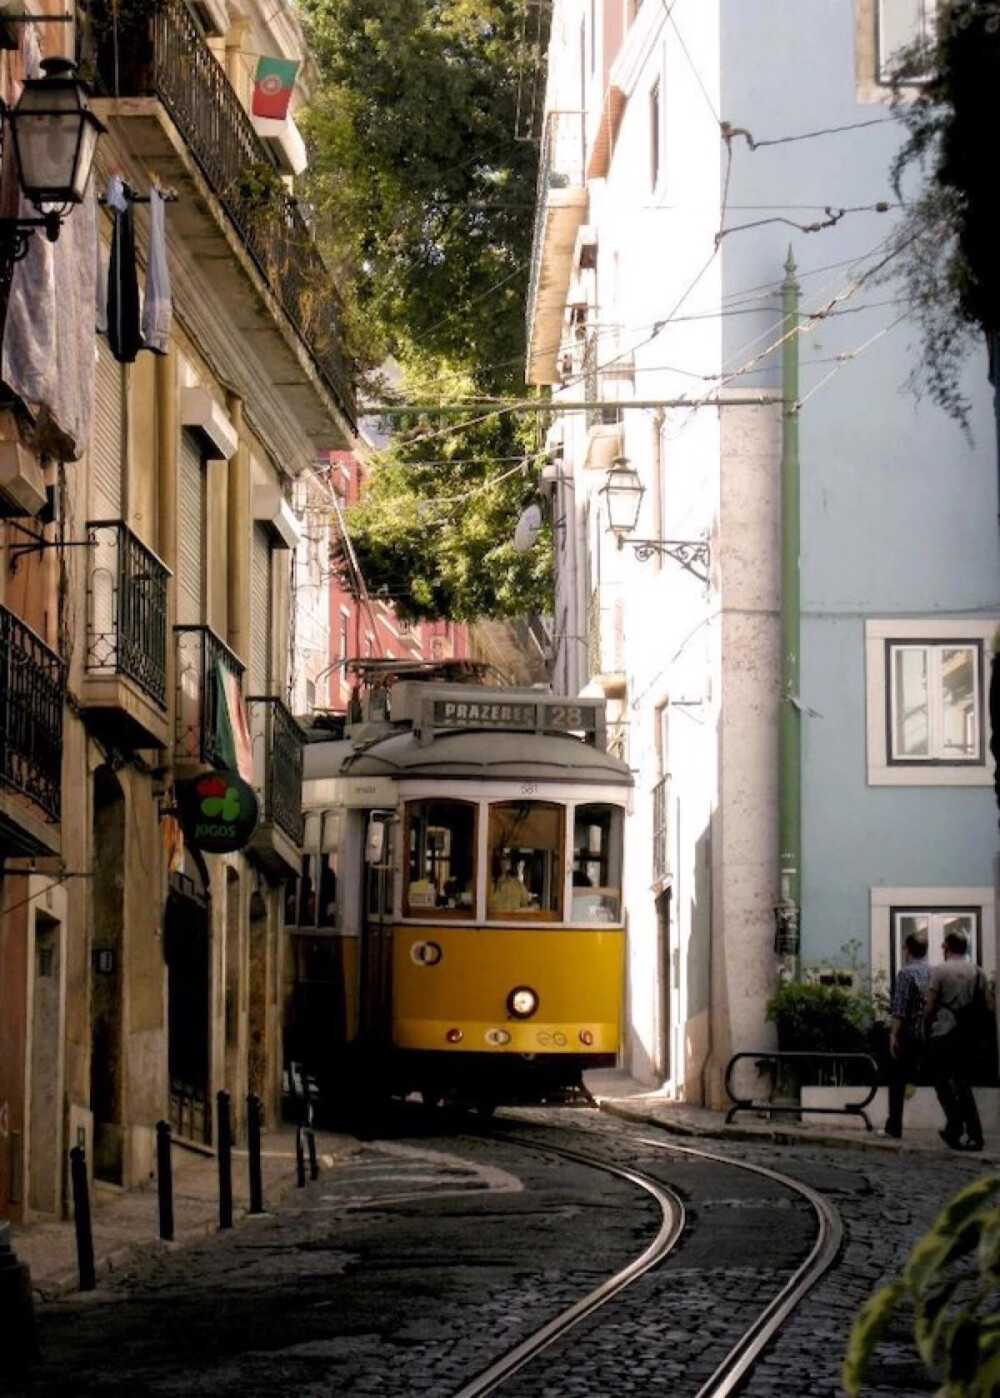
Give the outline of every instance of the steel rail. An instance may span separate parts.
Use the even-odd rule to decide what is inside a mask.
[[[657,1236],[642,1254],[485,1369],[458,1391],[454,1398],[484,1398],[577,1324],[648,1271],[672,1250],[683,1232],[686,1222],[686,1210],[683,1202],[673,1190],[650,1177],[628,1167],[614,1165],[579,1152],[532,1141],[524,1147],[544,1154],[555,1155],[613,1174],[644,1189],[658,1201],[663,1217]]]
[[[762,1352],[804,1297],[832,1265],[839,1253],[843,1237],[843,1226],[837,1211],[822,1195],[803,1182],[765,1167],[731,1159],[723,1155],[650,1138],[641,1138],[642,1145],[712,1161],[760,1175],[795,1191],[808,1200],[818,1216],[819,1224],[816,1241],[808,1256],[777,1295],[744,1334],[698,1391],[695,1398],[725,1398],[736,1391]]]

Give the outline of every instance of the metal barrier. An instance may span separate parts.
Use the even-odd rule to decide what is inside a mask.
[[[817,1051],[783,1051],[765,1050],[739,1053],[731,1058],[726,1066],[724,1084],[726,1093],[733,1105],[726,1113],[726,1124],[731,1123],[738,1112],[752,1110],[770,1115],[778,1113],[801,1115],[804,1111],[815,1114],[861,1116],[868,1131],[873,1129],[866,1110],[873,1100],[879,1085],[878,1064],[874,1058],[865,1053]],[[839,1106],[803,1106],[800,1102],[786,1103],[738,1097],[732,1085],[732,1078],[737,1063],[748,1059],[754,1061],[759,1067],[764,1064],[773,1065],[773,1078],[776,1082],[780,1065],[821,1064],[840,1067],[854,1065],[863,1069],[868,1082],[845,1084],[851,1088],[856,1087],[859,1093],[867,1090],[867,1094],[860,1101],[845,1103]]]

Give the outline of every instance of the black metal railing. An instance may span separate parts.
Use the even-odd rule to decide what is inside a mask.
[[[586,186],[585,163],[585,114],[578,110],[550,111],[546,119],[539,155],[532,257],[526,305],[526,320],[529,337],[535,313],[551,191],[573,187],[582,188]]]
[[[357,406],[351,366],[343,350],[344,307],[296,200],[284,190],[274,161],[184,0],[155,0],[119,13],[116,25],[104,20],[98,26],[97,65],[100,92],[119,97],[154,96],[163,102],[187,143],[219,201],[352,426],[357,426]]]
[[[304,832],[304,819],[302,807],[303,732],[284,703],[276,697],[254,696],[246,700],[254,757],[254,782],[259,798],[263,823],[277,825],[297,845],[301,845]]]
[[[87,657],[86,664],[88,675],[124,675],[135,681],[161,708],[166,708],[167,648],[167,581],[171,573],[156,555],[121,521],[90,521],[87,526],[91,548],[89,552]]]
[[[66,674],[64,662],[26,624],[0,605],[0,782],[30,798],[53,822],[60,820],[63,712]]]
[[[672,862],[670,856],[670,828],[669,824],[670,810],[671,776],[667,774],[660,779],[653,788],[653,851],[652,862],[654,883],[662,885],[672,874]]]
[[[219,710],[222,698],[219,668],[241,681],[244,667],[227,645],[208,626],[182,626],[174,628],[177,647],[177,688],[175,754],[179,760],[213,763],[219,758]]]

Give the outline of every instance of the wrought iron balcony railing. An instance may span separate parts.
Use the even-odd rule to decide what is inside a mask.
[[[283,191],[275,164],[184,0],[152,0],[120,11],[112,24],[109,3],[104,6],[107,18],[98,24],[97,66],[100,92],[115,97],[155,96],[164,104],[262,276],[268,283],[351,425],[356,427],[357,407],[351,369],[343,349],[343,306],[296,200]],[[252,177],[263,168],[274,175],[266,180]]]
[[[53,823],[61,818],[61,769],[65,665],[58,655],[13,613],[0,606],[0,783],[19,792],[36,804]]]
[[[166,708],[167,622],[167,583],[169,570],[123,521],[91,521],[87,526],[91,546],[88,561],[87,673],[95,676],[125,675],[138,685],[162,708]]]
[[[177,645],[177,689],[175,754],[180,761],[214,763],[219,755],[219,707],[222,697],[217,676],[217,665],[241,681],[244,667],[227,645],[208,626],[174,627]]]
[[[261,818],[264,823],[278,826],[296,845],[301,846],[304,832],[304,819],[302,806],[303,735],[299,726],[283,702],[275,697],[254,696],[246,700],[254,757],[254,782],[261,803]]]
[[[546,118],[539,156],[531,269],[526,304],[526,315],[529,334],[534,315],[544,250],[545,232],[552,192],[560,189],[582,188],[586,185],[585,164],[585,115],[583,111],[562,110],[549,112]]]
[[[654,883],[660,884],[666,881],[672,873],[672,865],[670,845],[670,808],[671,778],[669,774],[661,778],[653,788],[653,841],[652,862]]]

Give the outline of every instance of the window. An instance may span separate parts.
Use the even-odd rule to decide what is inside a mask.
[[[878,63],[878,80],[883,83],[890,82],[904,55],[908,56],[916,45],[929,48],[935,42],[938,0],[878,0],[877,11]],[[912,81],[922,81],[924,75],[916,73],[912,75]]]
[[[932,966],[944,961],[943,940],[949,932],[957,930],[965,932],[971,960],[981,965],[980,908],[917,909],[912,907],[900,908],[896,907],[891,910],[891,920],[890,975],[894,976],[903,963],[903,948],[906,938],[912,934],[923,937],[927,944],[927,963]]]
[[[556,803],[521,801],[496,803],[490,806],[488,843],[490,859],[487,911],[490,920],[528,919],[559,920],[562,912],[564,827],[564,809]]]
[[[982,753],[982,719],[981,688],[982,648],[980,643],[940,645],[899,644],[889,641],[887,645],[887,667],[890,678],[890,761],[926,761],[957,762],[980,761]]]
[[[477,807],[469,802],[428,800],[408,802],[405,809],[407,862],[403,914],[413,917],[444,916],[472,918],[475,914]]]
[[[595,803],[577,806],[574,816],[572,889],[572,921],[588,923],[617,923],[621,919],[622,810],[618,807]]]
[[[316,686],[314,681],[307,679],[305,685],[305,694],[307,710],[312,713],[316,707]]]
[[[345,612],[341,612],[339,623],[339,658],[345,661],[348,657],[349,651],[349,615]]]
[[[661,121],[660,100],[660,82],[658,78],[650,91],[649,98],[649,135],[651,188],[655,191],[659,183],[660,171],[660,125]]]
[[[338,812],[323,812],[313,811],[306,814],[301,871],[299,878],[290,880],[286,888],[285,925],[314,928],[333,928],[337,921],[337,895],[340,830],[340,816]]]
[[[991,785],[992,778],[986,759],[985,708],[985,680],[992,657],[996,623],[990,619],[943,621],[870,621],[866,623],[867,777],[871,785]]]

